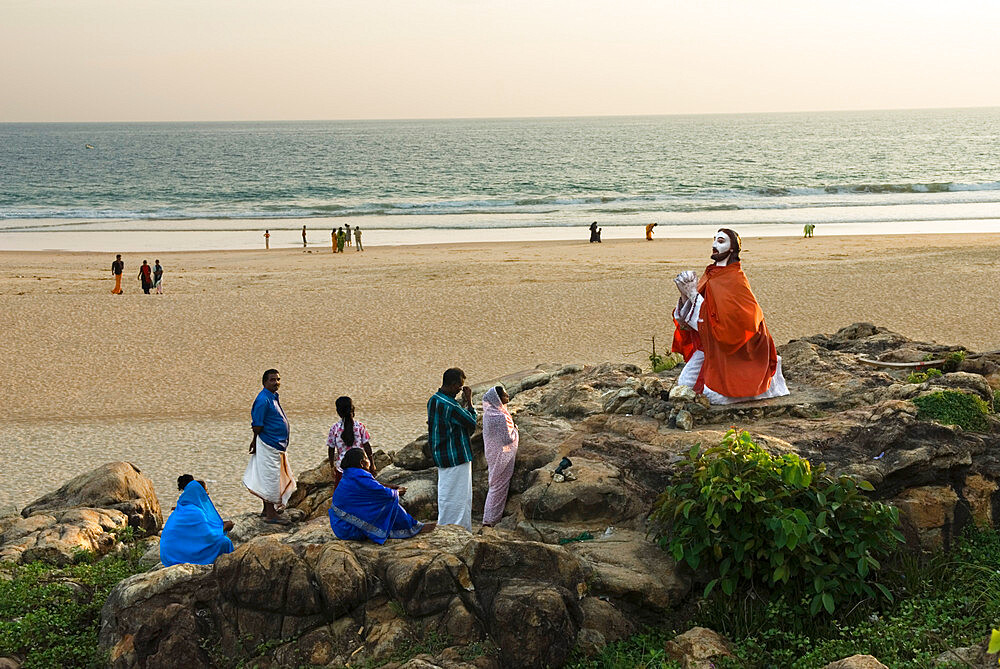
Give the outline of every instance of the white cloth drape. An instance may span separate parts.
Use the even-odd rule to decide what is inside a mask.
[[[258,436],[256,440],[256,452],[251,455],[242,482],[249,491],[263,500],[274,504],[278,508],[284,508],[297,486],[289,465],[286,453],[275,448],[262,441]]]
[[[459,525],[471,531],[472,527],[471,509],[472,505],[472,461],[457,466],[438,468],[438,525],[445,525],[450,524]]]

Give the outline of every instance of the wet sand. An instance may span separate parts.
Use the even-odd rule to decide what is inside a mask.
[[[281,397],[293,427],[289,455],[297,472],[321,460],[337,395],[351,395],[378,448],[397,449],[423,430],[425,399],[438,387],[443,369],[458,364],[474,384],[545,362],[580,363],[626,360],[644,364],[652,335],[660,348],[671,340],[670,311],[677,298],[671,278],[684,268],[700,270],[708,263],[709,240],[663,239],[655,241],[546,242],[374,247],[362,253],[297,249],[125,254],[125,295],[111,296],[113,254],[0,251],[0,360],[10,373],[0,426],[0,504],[23,505],[73,476],[107,460],[128,459],[152,476],[165,508],[173,506],[175,476],[187,471],[209,481],[212,494],[225,513],[255,508],[255,501],[239,485],[250,437],[248,411],[264,368],[277,367],[282,375]],[[777,343],[867,320],[915,338],[962,345],[975,350],[999,349],[1000,234],[744,239],[743,265]],[[164,295],[144,295],[135,277],[140,261],[158,258],[165,268]]]

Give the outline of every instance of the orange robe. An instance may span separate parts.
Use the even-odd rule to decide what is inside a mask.
[[[738,261],[722,267],[710,265],[699,279],[698,291],[704,299],[700,312],[699,330],[695,331],[675,321],[676,330],[671,351],[680,352],[687,361],[696,350],[703,350],[705,358],[695,391],[701,392],[705,386],[727,397],[739,398],[756,396],[768,391],[777,367],[777,355],[773,341],[765,325],[763,314]]]

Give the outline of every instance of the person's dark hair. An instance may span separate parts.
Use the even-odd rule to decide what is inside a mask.
[[[506,392],[504,387],[502,385],[498,385],[494,387],[494,389],[498,396],[502,396],[502,394]]]
[[[349,448],[353,447],[355,444],[353,413],[353,404],[351,398],[346,396],[342,396],[337,399],[335,404],[337,413],[343,420],[343,432],[341,437],[345,445]]]
[[[349,468],[362,468],[361,463],[366,454],[361,448],[352,448],[344,454],[341,460],[341,469],[345,470]]]
[[[121,254],[116,254],[116,258],[119,259],[121,258]]]
[[[456,367],[447,369],[443,374],[442,385],[447,386],[453,385],[457,383],[461,383],[466,376],[462,369]]]
[[[179,476],[177,480],[177,484],[178,490],[183,491],[188,483],[196,479],[190,474],[184,474]]]
[[[263,373],[262,378],[262,384],[266,383],[268,378],[272,374],[279,374],[278,370],[274,369],[268,369]]]

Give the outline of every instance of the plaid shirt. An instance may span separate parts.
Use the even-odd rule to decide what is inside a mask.
[[[476,413],[474,408],[465,409],[453,398],[438,390],[429,400],[427,406],[428,414],[429,444],[433,460],[436,466],[445,468],[461,465],[473,459],[470,441],[470,437],[476,429]]]

